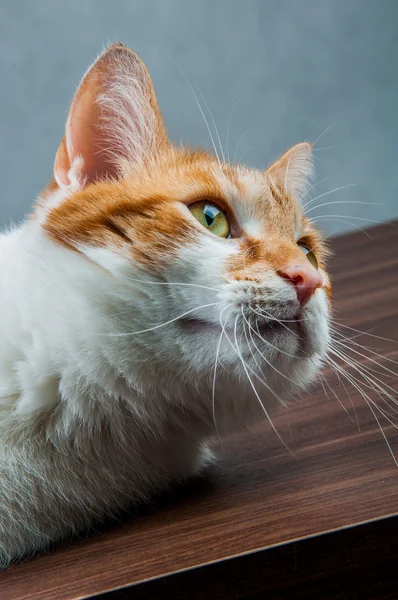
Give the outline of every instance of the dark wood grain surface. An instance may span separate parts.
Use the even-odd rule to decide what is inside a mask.
[[[116,598],[266,598],[264,584],[250,585],[254,572],[269,573],[268,584],[273,586],[271,598],[310,597],[297,593],[295,597],[277,590],[277,581],[283,588],[289,568],[272,579],[272,564],[291,565],[296,548],[301,548],[302,564],[295,567],[295,573],[307,573],[307,577],[345,557],[360,581],[366,581],[357,569],[369,563],[359,560],[361,550],[372,565],[379,565],[380,577],[394,585],[386,567],[397,561],[391,532],[398,532],[397,519],[391,518],[398,514],[398,470],[372,413],[357,390],[347,386],[350,396],[332,373],[326,371],[332,391],[317,384],[302,401],[274,416],[274,422],[291,452],[281,444],[267,423],[261,424],[252,433],[232,437],[221,444],[215,441],[220,460],[207,476],[159,500],[136,517],[125,517],[119,524],[110,524],[88,537],[0,573],[0,600],[68,600],[82,598],[136,584],[133,588],[107,595]],[[370,237],[361,232],[335,238],[332,245],[336,256],[330,261],[335,293],[335,319],[343,324],[398,341],[398,232],[397,223],[368,230]],[[371,346],[379,355],[375,359],[393,372],[398,370],[398,343],[362,335],[353,341]],[[199,587],[212,580],[205,569],[215,573],[214,586],[243,573],[247,573],[246,586],[241,582],[233,595],[202,593]],[[398,457],[398,434],[393,425],[381,417],[380,421],[393,451]],[[398,377],[384,370],[385,377],[368,370],[392,389],[398,390]],[[332,569],[324,596],[317,592],[316,598],[360,597],[331,594]],[[198,567],[184,587],[177,573]],[[357,359],[367,368],[383,371],[368,358],[358,355]],[[371,402],[386,402],[373,390],[365,388]],[[389,399],[387,410],[394,416],[396,408]],[[398,597],[398,583],[396,596],[381,593],[374,598]],[[258,560],[269,567],[269,572],[259,568]],[[158,582],[141,583],[166,576]],[[191,585],[191,595],[182,594]],[[353,337],[354,331],[341,329]],[[164,593],[158,587],[163,581]]]
[[[171,576],[163,577],[95,597],[99,600],[250,600],[397,600],[398,580],[395,549],[398,532],[398,519],[390,518],[332,532],[269,548],[227,560],[223,560],[195,569],[182,571]],[[386,552],[386,547],[393,550]]]

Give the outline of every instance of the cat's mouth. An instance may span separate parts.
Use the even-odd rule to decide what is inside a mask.
[[[183,318],[179,320],[180,327],[185,331],[193,333],[197,333],[211,331],[221,330],[220,324],[204,320],[191,318]]]
[[[301,338],[305,338],[307,334],[305,329],[302,324],[301,319],[299,318],[289,320],[289,322],[284,322],[276,320],[261,321],[250,324],[250,328],[253,334],[266,338],[278,334],[289,333],[295,333]],[[220,323],[213,322],[200,319],[186,317],[179,320],[179,324],[184,331],[195,333],[204,332],[217,331],[221,332],[221,327]],[[234,326],[228,323],[223,325],[227,331],[233,332]],[[249,329],[248,324],[245,328]]]

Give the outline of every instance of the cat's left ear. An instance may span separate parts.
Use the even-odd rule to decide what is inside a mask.
[[[144,64],[137,54],[121,44],[114,44],[105,50],[89,69],[83,78],[73,99],[67,120],[65,134],[57,153],[54,168],[55,179],[60,187],[74,186],[80,188],[92,182],[111,177],[116,177],[128,168],[133,169],[151,158],[168,144],[167,137],[149,74]]]
[[[270,177],[271,183],[275,184],[289,194],[298,199],[303,195],[313,174],[312,157],[312,147],[310,143],[304,142],[295,145],[284,154],[265,171],[266,176]]]

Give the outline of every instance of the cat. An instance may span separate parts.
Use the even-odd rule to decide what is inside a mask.
[[[311,144],[304,142],[293,147],[263,172],[227,162],[204,150],[172,145],[168,138],[148,71],[138,55],[117,43],[107,48],[87,71],[71,104],[64,136],[55,158],[54,179],[41,194],[29,218],[20,226],[0,235],[0,336],[0,565],[5,566],[79,532],[203,471],[214,460],[207,441],[213,436],[243,430],[267,417],[274,407],[307,388],[319,371],[328,352],[331,286],[326,269],[327,249],[321,235],[304,216],[300,202],[311,176]]]

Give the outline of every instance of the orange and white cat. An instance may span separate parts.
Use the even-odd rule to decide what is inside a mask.
[[[109,47],[87,71],[71,105],[64,138],[55,157],[54,180],[42,194],[32,214],[22,226],[0,235],[0,562],[2,566],[77,532],[201,471],[212,458],[205,442],[215,433],[223,435],[262,420],[273,406],[307,387],[317,373],[328,350],[330,286],[324,263],[326,252],[320,236],[304,216],[300,202],[311,171],[311,146],[307,143],[297,144],[264,172],[224,162],[205,151],[173,146],[168,139],[147,69],[135,53],[119,44]]]

